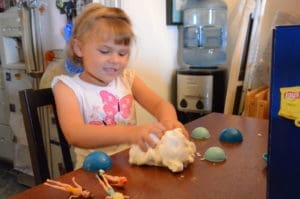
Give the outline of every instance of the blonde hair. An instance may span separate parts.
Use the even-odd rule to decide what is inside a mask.
[[[76,17],[73,31],[72,36],[67,46],[66,52],[69,59],[72,63],[78,66],[82,66],[82,59],[75,54],[73,48],[73,40],[76,39],[83,42],[90,38],[91,38],[91,34],[94,34],[103,41],[107,41],[113,39],[116,44],[120,44],[130,46],[134,37],[134,33],[133,33],[130,19],[122,9],[118,8],[109,7],[105,7],[98,3],[92,3],[86,6],[86,7],[80,15]]]

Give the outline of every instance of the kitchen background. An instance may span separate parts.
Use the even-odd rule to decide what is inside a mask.
[[[20,183],[30,185],[28,178],[31,174],[30,161],[18,98],[18,90],[31,87],[36,88],[49,86],[51,74],[63,72],[64,61],[63,50],[66,43],[63,33],[67,20],[66,14],[62,13],[53,0],[28,1],[10,1],[2,0],[0,4],[6,10],[0,14],[1,41],[0,48],[1,58],[0,111],[0,158],[13,164],[16,169],[26,177],[20,175],[19,179]],[[218,67],[226,69],[226,78],[224,108],[224,112],[238,114],[242,113],[243,95],[247,90],[269,84],[269,74],[272,31],[272,27],[277,24],[284,24],[297,23],[300,13],[298,8],[300,4],[297,0],[226,0],[228,8],[228,23],[227,60],[225,64]],[[134,45],[130,65],[141,76],[145,83],[163,97],[176,105],[176,69],[186,67],[182,60],[182,25],[166,25],[166,0],[97,0],[109,6],[117,6],[123,8],[131,18],[137,39]],[[139,107],[137,111],[139,123],[147,123],[155,120],[149,114]],[[27,2],[27,7],[22,15],[23,29],[19,29],[20,23],[18,19],[18,5]],[[44,59],[46,53],[52,50],[55,54],[55,58],[49,62]],[[241,90],[238,108],[234,108],[238,86]],[[48,66],[48,70],[40,83],[39,79]],[[245,78],[238,78],[242,72]],[[15,64],[16,60],[22,64]],[[35,24],[31,29],[30,24]]]

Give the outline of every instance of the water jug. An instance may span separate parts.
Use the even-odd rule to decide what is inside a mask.
[[[220,65],[225,63],[226,59],[227,33],[227,6],[225,2],[221,0],[188,0],[183,10],[183,61],[192,67],[201,67],[214,68]]]

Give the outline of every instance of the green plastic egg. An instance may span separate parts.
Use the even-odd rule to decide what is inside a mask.
[[[262,156],[262,157],[267,164],[268,162],[268,153],[264,153]]]
[[[226,156],[224,150],[222,148],[215,146],[208,148],[204,155],[204,158],[209,161],[212,162],[221,162],[226,160]]]
[[[210,133],[209,133],[208,129],[207,129],[204,127],[198,127],[194,129],[191,134],[191,137],[195,139],[208,139],[210,137]]]

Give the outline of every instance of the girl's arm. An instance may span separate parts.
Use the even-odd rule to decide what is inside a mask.
[[[58,82],[53,89],[57,110],[59,122],[63,132],[69,144],[77,147],[93,149],[106,146],[124,143],[131,144],[138,144],[143,150],[147,149],[146,143],[152,147],[154,147],[155,143],[149,135],[149,131],[161,136],[165,129],[160,123],[150,124],[148,125],[130,126],[121,125],[105,126],[85,124],[84,119],[81,114],[77,98],[72,90],[62,82]]]

